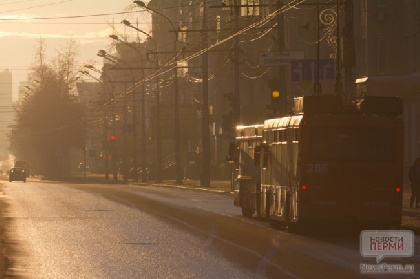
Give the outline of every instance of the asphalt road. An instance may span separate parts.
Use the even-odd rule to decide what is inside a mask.
[[[359,249],[359,235],[337,230],[332,233],[325,231],[300,235],[270,228],[267,224],[256,219],[242,218],[239,208],[234,207],[231,196],[180,189],[132,185],[69,184],[41,182],[4,182],[2,200],[7,206],[1,211],[3,220],[6,254],[9,266],[6,276],[28,278],[361,278],[360,263],[375,263],[375,259],[361,257]],[[405,278],[416,278],[420,273],[420,240],[416,238],[416,254],[409,258],[388,258],[385,262],[414,264],[416,273]],[[367,278],[382,278],[384,275],[375,275]],[[386,278],[401,278],[401,275],[389,276]]]

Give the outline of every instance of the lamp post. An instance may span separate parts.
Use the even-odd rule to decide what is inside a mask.
[[[149,7],[142,1],[132,1],[140,7],[150,11],[161,16],[167,20],[171,26],[174,31],[175,39],[173,45],[173,51],[175,56],[174,79],[174,125],[175,135],[174,133],[175,141],[175,145],[174,143],[175,151],[176,175],[176,183],[181,184],[182,182],[182,170],[180,154],[180,131],[179,108],[179,103],[178,80],[178,69],[177,46],[177,33],[172,22],[168,17],[161,13]]]
[[[147,150],[146,127],[145,102],[146,102],[144,81],[142,81],[142,93],[141,91],[142,101],[141,105],[142,111],[141,110],[142,115],[141,128],[142,134],[141,141],[142,141],[141,145],[142,159],[142,182],[147,182]],[[133,163],[135,172],[134,177],[134,181],[138,182],[137,169],[137,148],[136,150],[137,135],[134,127],[133,134]],[[128,46],[134,50],[140,56],[142,64],[141,67],[141,71],[142,79],[144,79],[144,67],[143,63],[144,59],[141,53],[137,48],[122,40],[116,35],[110,35],[109,37],[122,43]],[[132,94],[133,110],[133,126],[135,126],[135,121],[136,115],[134,110],[135,102],[135,95],[133,90]],[[134,79],[133,84],[135,86]],[[135,78],[133,74],[133,79]]]
[[[339,14],[340,16],[339,7],[339,0],[336,0],[336,9],[337,13],[336,18],[337,23],[336,30],[337,33],[336,38],[337,36],[336,43],[336,75],[335,88],[335,92],[337,96],[343,97],[340,68],[340,19]]]
[[[156,153],[156,182],[161,182],[161,169],[162,165],[161,160],[161,152],[160,119],[160,103],[159,80],[159,75],[156,75],[156,129],[156,142],[157,146]],[[147,181],[147,175],[146,168],[147,170],[146,153],[146,143],[145,122],[146,124],[145,117],[146,119],[145,110],[145,94],[144,81],[142,84],[142,147],[142,165],[143,169],[142,174],[142,181],[145,182]],[[154,38],[142,30],[134,26],[127,20],[123,20],[122,23],[129,27],[134,29],[142,33],[152,40],[155,45],[156,50],[158,48],[157,44]],[[156,67],[156,71],[158,70],[159,64],[157,60]],[[144,67],[142,67],[142,75],[144,78]],[[141,53],[139,54],[142,59]]]
[[[110,154],[112,155],[113,175],[113,180],[116,181],[118,180],[117,165],[116,158],[115,154]],[[111,79],[104,71],[100,71],[96,69],[93,65],[88,64],[84,66],[84,67],[92,70],[96,72],[101,74],[101,79],[103,75],[104,76],[109,80],[107,81],[111,81]],[[115,101],[113,101],[112,104],[112,132],[115,136],[115,127],[116,123],[115,110]],[[111,82],[112,88],[111,97],[114,98],[114,86]],[[99,79],[94,78],[96,77],[91,76],[93,78],[98,81],[102,84],[105,84]],[[107,143],[108,142],[108,138],[106,138]],[[107,134],[106,137],[108,136]]]
[[[209,108],[208,85],[208,52],[205,52],[202,57],[202,74],[203,78],[202,89],[202,100],[203,104],[202,113],[202,161],[201,166],[200,185],[203,187],[210,187],[210,147],[209,119]],[[208,47],[207,17],[206,0],[203,0],[203,9],[202,30],[207,30],[202,33],[202,48],[205,49]]]
[[[319,15],[320,17],[319,10],[319,4],[318,0],[316,0],[316,4],[317,22],[317,59],[316,72],[314,88],[314,95],[321,95],[322,91],[321,92],[322,88],[320,82],[320,24]]]
[[[104,122],[104,149],[104,164],[105,180],[108,181],[109,179],[109,174],[108,155],[108,148],[107,143],[108,137],[107,139],[108,130],[108,126],[106,109],[104,107],[104,116],[103,114]],[[105,92],[109,92],[107,88],[102,81],[93,76],[86,70],[80,70],[79,72],[90,77],[94,79],[100,83],[104,89]],[[106,103],[105,94],[104,95],[104,104]],[[89,68],[88,65],[85,65],[86,68]]]
[[[123,119],[124,124],[123,127],[123,157],[122,155],[123,163],[123,176],[124,182],[127,182],[127,151],[126,142],[127,134],[126,136],[127,116],[127,108],[126,87],[126,83],[124,83],[125,88],[124,97],[123,102],[124,100],[123,108],[124,106]],[[132,122],[133,128],[132,126],[133,142],[133,161],[134,175],[133,179],[136,183],[138,181],[137,176],[137,155],[136,140],[137,142],[135,123],[136,123],[135,112],[135,95],[133,90],[132,94],[133,98],[132,99],[133,104],[132,111]],[[133,87],[135,86],[135,82],[133,70],[131,66],[125,61],[116,57],[107,54],[105,50],[98,50],[97,56],[101,57],[110,61],[116,63],[120,62],[126,65],[131,71]],[[111,56],[114,59],[110,59]]]

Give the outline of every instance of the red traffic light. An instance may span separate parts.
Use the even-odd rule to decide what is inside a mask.
[[[113,141],[117,140],[116,139],[116,136],[113,134],[109,136],[109,139]]]

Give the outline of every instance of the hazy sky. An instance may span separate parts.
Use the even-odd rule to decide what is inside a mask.
[[[0,70],[9,69],[13,74],[13,88],[16,93],[18,83],[26,79],[27,69],[33,61],[34,52],[38,45],[41,37],[45,39],[48,57],[55,57],[55,50],[66,44],[71,37],[80,42],[78,61],[82,65],[88,62],[98,65],[102,64],[101,58],[96,55],[99,49],[108,49],[112,41],[108,36],[113,33],[112,28],[113,23],[118,32],[122,34],[132,33],[136,37],[135,31],[120,24],[122,19],[126,19],[133,23],[138,23],[140,28],[146,31],[150,29],[148,13],[135,6],[132,0],[0,0]],[[117,13],[127,12],[125,15]]]

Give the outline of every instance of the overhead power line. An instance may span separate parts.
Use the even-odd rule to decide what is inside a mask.
[[[43,7],[55,5],[67,2],[70,2],[74,0],[62,0],[64,1],[57,2],[41,5],[29,7],[18,9],[11,10],[5,11],[0,11],[0,13],[16,12],[17,11],[28,10],[30,9]]]
[[[105,22],[38,22],[35,24],[40,25],[44,25],[42,24],[49,25],[58,25],[56,24],[63,25],[109,25],[109,23]],[[33,25],[35,23],[31,22],[26,22],[26,19],[25,22],[15,22],[17,21],[9,22],[2,22],[2,24],[8,23],[13,24],[29,24]],[[144,23],[138,23],[141,24],[146,24],[146,22],[142,22]],[[121,24],[123,23],[114,23],[112,24]],[[1,18],[0,20],[2,20]]]
[[[2,21],[14,21],[12,22],[19,21],[38,20],[45,20],[64,19],[72,19],[79,18],[98,17],[108,16],[117,15],[123,15],[129,13],[135,13],[133,12],[118,12],[114,13],[104,13],[100,14],[84,15],[63,16],[57,17],[39,17],[23,18],[25,19],[19,18],[4,18],[0,19]],[[4,13],[5,12],[0,12],[0,13]]]
[[[4,3],[0,3],[0,6],[5,5],[15,4],[29,2],[34,1],[36,0],[20,0],[22,1],[17,1]]]

